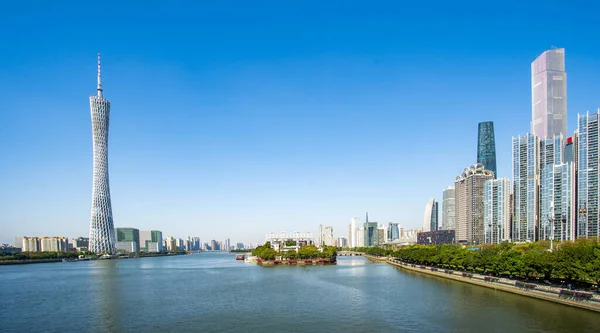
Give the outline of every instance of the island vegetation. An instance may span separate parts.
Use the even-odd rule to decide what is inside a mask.
[[[570,284],[588,287],[592,284],[599,288],[600,284],[600,243],[595,240],[586,240],[582,239],[572,242],[561,242],[549,252],[549,241],[544,241],[521,244],[506,243],[491,245],[487,244],[467,247],[451,244],[436,246],[411,245],[394,250],[377,247],[363,248],[357,248],[354,250],[377,256],[390,256],[409,263],[466,271],[474,271],[479,273],[528,279],[540,279],[559,284]]]
[[[263,260],[274,260],[278,257],[289,260],[302,259],[306,260],[309,259],[331,259],[337,257],[337,248],[333,246],[323,246],[322,252],[314,245],[308,245],[302,246],[297,250],[277,251],[272,248],[270,242],[266,242],[265,244],[257,247],[252,251],[252,255],[256,256]]]

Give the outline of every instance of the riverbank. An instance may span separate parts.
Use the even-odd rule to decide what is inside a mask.
[[[553,302],[596,312],[600,312],[600,298],[596,295],[589,293],[568,291],[563,289],[547,287],[544,289],[537,289],[538,285],[511,280],[503,278],[497,278],[457,271],[404,263],[394,258],[380,257],[376,257],[364,254],[365,257],[376,262],[384,262],[401,269],[414,272],[484,287],[547,301]],[[587,298],[588,293],[593,297]]]
[[[107,260],[103,258],[88,258],[84,259],[72,258],[54,258],[50,259],[35,259],[13,260],[4,260],[0,261],[0,266],[5,265],[14,265],[35,264],[46,263],[69,262],[75,262],[95,260]],[[158,257],[171,256],[184,255],[188,254],[184,252],[178,252],[176,253],[149,253],[141,255],[135,256],[125,256],[121,257],[111,258],[108,260],[124,259],[134,259],[139,258]]]

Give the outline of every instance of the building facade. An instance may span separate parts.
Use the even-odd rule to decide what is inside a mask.
[[[485,169],[482,164],[476,164],[464,169],[462,173],[456,177],[455,184],[455,203],[456,225],[456,241],[461,244],[479,244],[485,242],[484,227],[484,185],[486,181],[494,178],[493,172]]]
[[[568,162],[561,164],[547,165],[542,171],[542,183],[540,191],[541,201],[540,224],[540,239],[552,239],[560,241],[575,239],[576,214],[575,203],[575,170],[573,162]]]
[[[489,180],[484,183],[484,217],[485,243],[492,244],[498,244],[504,241],[510,240],[510,180],[507,178],[499,178],[494,180]]]
[[[428,202],[425,209],[424,217],[423,230],[426,231],[434,231],[438,229],[438,204],[435,200],[435,198],[431,198]]]
[[[89,240],[89,250],[94,253],[115,254],[116,250],[114,227],[110,194],[108,162],[108,139],[110,108],[110,102],[103,97],[103,91],[101,82],[100,65],[100,55],[98,55],[98,70],[97,95],[90,96],[90,104],[92,124],[93,144],[93,180],[92,203]]]
[[[392,241],[400,238],[399,224],[397,223],[390,222],[388,226],[387,233],[387,241]]]
[[[449,186],[443,191],[442,212],[442,230],[455,230],[455,186]]]
[[[495,137],[494,130],[494,126],[492,121],[485,122],[478,123],[478,133],[477,156],[477,162],[483,165],[485,169],[493,172],[495,177],[497,177],[496,160]]]
[[[322,230],[324,230],[323,239],[323,245],[330,246],[335,246],[335,240],[332,226],[327,226]]]
[[[379,237],[378,231],[378,227],[377,222],[365,222],[364,225],[364,247],[370,247],[377,246]]]
[[[134,253],[139,251],[140,247],[140,234],[139,229],[133,228],[116,228],[117,242],[117,250]]]
[[[358,230],[361,226],[360,218],[354,217],[351,220],[349,238],[350,246],[353,247],[358,247],[359,238],[357,234]]]
[[[532,105],[532,114],[531,133],[543,139],[551,137],[561,134],[565,138],[567,134],[567,75],[565,71],[565,52],[564,48],[555,48],[546,51],[539,56],[531,65]]]
[[[456,242],[455,235],[455,230],[436,230],[438,231],[422,232],[417,233],[417,244],[424,245],[435,245],[452,244]]]
[[[599,171],[598,155],[599,149],[599,124],[598,113],[592,114],[588,113],[582,115],[578,115],[577,164],[577,224],[576,237],[580,238],[598,238],[599,234],[599,195],[598,197],[599,185],[598,179]]]
[[[539,141],[538,137],[530,133],[525,136],[513,138],[512,143],[512,154],[513,196],[513,223],[512,237],[513,241],[537,241],[538,225],[539,197],[538,190],[540,174]]]

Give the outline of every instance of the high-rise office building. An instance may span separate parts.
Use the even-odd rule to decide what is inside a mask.
[[[367,222],[364,223],[364,245],[362,246],[368,247],[377,246],[379,237],[378,231],[378,227],[377,222],[368,222],[368,218],[367,217]]]
[[[109,181],[108,158],[108,138],[110,107],[110,102],[103,97],[103,91],[101,82],[100,63],[100,55],[98,55],[97,95],[90,96],[90,104],[92,124],[93,144],[93,187],[91,216],[89,238],[89,250],[95,253],[116,254],[115,236],[110,194]]]
[[[498,244],[510,238],[510,181],[508,178],[488,179],[484,184],[484,217],[485,243],[492,244]]]
[[[319,247],[323,245],[324,237],[324,231],[322,223],[321,225],[320,223],[319,228],[317,240],[317,246],[319,246]]]
[[[575,136],[566,138],[566,143],[564,149],[564,161],[565,163],[572,162],[576,164],[576,144],[575,144],[577,137],[577,133]]]
[[[546,138],[540,141],[540,154],[541,152],[540,161],[540,170],[549,165],[559,164],[563,163],[564,157],[563,159],[565,143],[562,135],[560,134],[553,137]]]
[[[480,164],[476,164],[464,169],[462,173],[456,177],[455,184],[455,191],[456,241],[461,244],[479,244],[484,242],[484,185],[487,180],[494,179],[494,175],[492,171],[487,170]]]
[[[455,230],[455,186],[449,186],[443,191],[442,214],[442,230]]]
[[[483,165],[485,169],[493,172],[495,177],[497,177],[496,160],[495,137],[494,130],[494,126],[492,121],[488,121],[479,123],[478,128],[477,160],[477,162]]]
[[[377,236],[378,234],[377,242],[377,246],[379,246],[383,244],[387,241],[386,239],[387,235],[387,231],[385,227],[382,226],[384,225],[380,225],[380,226],[377,230]]]
[[[576,237],[587,238],[599,238],[599,200],[598,191],[599,185],[598,181],[599,171],[598,169],[599,165],[599,120],[598,113],[592,114],[588,113],[582,115],[578,115],[577,164],[577,224]]]
[[[359,239],[358,234],[357,236],[358,230],[358,228],[361,228],[361,223],[359,218],[355,217],[354,216],[351,220],[350,231],[349,238],[350,246],[353,247],[358,247]]]
[[[388,226],[387,233],[387,241],[392,241],[400,238],[399,225],[400,224],[396,223],[390,222]]]
[[[365,231],[364,226],[361,226],[356,229],[356,247],[364,247],[365,245]]]
[[[513,138],[512,142],[513,190],[513,220],[512,241],[537,241],[539,202],[538,190],[540,174],[539,156],[540,142],[537,136],[528,133],[526,136]]]
[[[542,139],[552,137],[561,134],[566,138],[567,132],[567,76],[565,70],[565,52],[564,48],[553,48],[542,53],[531,65],[532,105],[532,118],[531,129],[532,133]]]
[[[435,198],[431,198],[428,202],[426,206],[424,216],[423,231],[425,232],[430,231],[434,231],[438,229],[438,204],[435,200]]]
[[[547,165],[543,168],[541,178],[540,195],[541,199],[539,239],[551,239],[562,241],[575,239],[575,224],[576,220],[575,195],[575,170],[573,161],[560,164]]]
[[[133,228],[116,228],[117,241],[116,244],[117,250],[120,250],[134,253],[140,251],[140,234],[139,229]]]
[[[333,227],[331,226],[325,226],[323,230],[323,245],[330,246],[335,246],[335,240],[333,232]]]

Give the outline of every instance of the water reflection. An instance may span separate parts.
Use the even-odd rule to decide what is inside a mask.
[[[91,300],[93,304],[92,309],[95,314],[96,323],[94,330],[114,332],[122,332],[122,327],[121,312],[122,314],[121,304],[123,304],[122,295],[119,280],[119,260],[98,260],[93,263],[93,267],[90,267],[90,280],[92,293]]]

